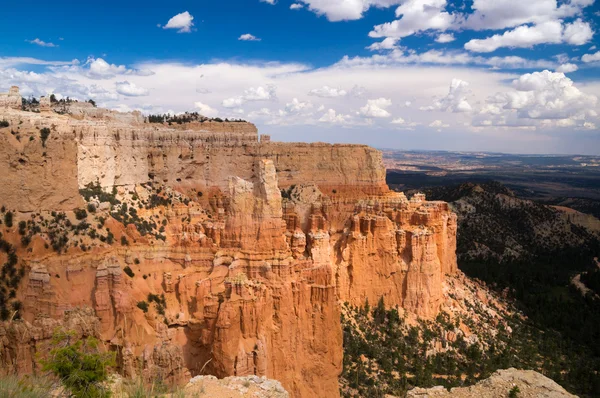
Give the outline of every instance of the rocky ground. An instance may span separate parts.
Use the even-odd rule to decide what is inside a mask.
[[[487,379],[483,380],[472,386],[466,387],[458,387],[447,390],[443,387],[439,386],[431,388],[416,388],[408,392],[406,398],[441,398],[445,397],[462,398],[496,398],[501,397],[538,398],[568,398],[576,396],[569,393],[554,381],[534,371],[528,370],[519,370],[512,368],[504,370],[499,370]],[[385,398],[392,398],[391,395]]]
[[[253,376],[237,377],[229,377],[222,379],[218,379],[213,376],[197,376],[190,380],[184,390],[185,396],[195,397],[234,398],[250,397],[255,398],[289,398],[288,392],[284,389],[279,381],[268,379],[264,377]]]

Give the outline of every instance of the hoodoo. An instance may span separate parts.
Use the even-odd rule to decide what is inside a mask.
[[[338,397],[338,377],[342,369],[341,303],[376,303],[383,295],[387,306],[397,306],[422,317],[435,317],[440,306],[445,275],[456,273],[456,217],[445,202],[428,202],[422,194],[408,198],[387,188],[380,151],[364,146],[273,142],[249,123],[198,118],[182,123],[151,123],[138,113],[120,113],[78,103],[52,105],[42,113],[18,110],[0,95],[0,120],[7,120],[9,127],[0,128],[1,206],[14,217],[13,226],[2,224],[2,239],[11,244],[23,275],[14,291],[20,320],[5,321],[0,327],[0,359],[2,372],[35,372],[55,327],[73,330],[80,335],[96,335],[118,354],[119,371],[128,376],[179,382],[201,373],[225,376],[263,375],[280,381],[293,397]]]

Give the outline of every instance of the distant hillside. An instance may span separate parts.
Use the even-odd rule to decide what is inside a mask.
[[[581,291],[571,284],[571,279],[576,275],[584,273],[583,283],[587,280],[595,288],[596,263],[593,258],[600,256],[600,242],[597,218],[566,208],[559,208],[519,198],[513,191],[496,182],[479,184],[468,183],[457,185],[422,189],[429,199],[444,200],[450,202],[453,209],[458,215],[457,251],[459,268],[469,276],[480,279],[500,292],[504,292],[517,300],[517,305],[533,323],[533,327],[541,329],[548,335],[556,334],[556,340],[549,346],[538,347],[542,353],[564,348],[565,356],[564,369],[550,377],[583,395],[596,396],[600,394],[600,311],[600,301],[592,294],[582,295]]]
[[[460,227],[458,231],[458,255],[461,260],[478,260],[495,259],[501,261],[509,261],[568,254],[569,258],[575,257],[588,258],[599,251],[600,228],[592,222],[584,223],[583,219],[596,220],[591,216],[580,214],[577,219],[569,215],[568,211],[517,197],[515,193],[500,183],[490,182],[481,184],[466,183],[458,185],[437,187],[423,190],[429,199],[447,201],[451,203],[454,211],[458,214]]]

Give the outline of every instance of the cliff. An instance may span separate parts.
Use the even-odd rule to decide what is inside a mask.
[[[0,360],[6,372],[35,372],[38,368],[36,352],[42,355],[53,327],[76,328],[81,335],[96,335],[118,354],[119,369],[124,375],[177,383],[202,372],[220,376],[262,375],[279,380],[293,397],[330,397],[339,395],[337,379],[342,367],[341,301],[360,306],[384,296],[388,306],[401,306],[421,317],[435,317],[441,302],[445,275],[456,272],[456,218],[445,202],[427,202],[422,194],[409,199],[387,189],[380,152],[366,146],[288,143],[259,139],[255,126],[248,123],[192,123],[176,126],[140,122],[140,117],[84,107],[74,115],[0,110],[0,117],[11,124],[0,130],[0,162],[6,173],[0,174],[2,215],[13,214],[13,226],[2,225],[2,237],[8,244],[6,254],[15,253],[23,274],[15,289],[13,279],[5,278],[0,281],[14,297],[2,297],[15,310],[2,312],[9,320],[0,331],[0,336],[20,336],[0,339]],[[74,308],[89,308],[86,330],[74,321]]]

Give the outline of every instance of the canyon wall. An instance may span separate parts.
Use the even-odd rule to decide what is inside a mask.
[[[138,117],[84,110],[74,116],[5,110],[0,114],[11,126],[1,130],[0,164],[10,172],[0,176],[5,188],[0,201],[18,219],[27,221],[31,243],[19,244],[21,232],[3,225],[3,238],[13,243],[25,273],[15,297],[23,304],[17,312],[22,319],[5,322],[0,329],[0,362],[5,370],[25,373],[40,370],[35,358],[45,352],[53,327],[75,329],[80,336],[95,335],[118,354],[119,370],[127,376],[177,383],[200,373],[224,376],[257,374],[280,380],[293,397],[338,397],[337,379],[342,367],[342,332],[340,322],[340,301],[362,306],[367,300],[373,305],[383,296],[387,307],[397,306],[422,317],[434,317],[439,309],[445,275],[456,272],[456,217],[444,202],[427,202],[422,194],[409,199],[387,188],[380,152],[366,146],[292,143],[279,143],[259,138],[255,127],[248,123],[192,123],[176,126],[140,122]],[[72,210],[83,207],[94,210],[81,220]],[[52,131],[43,143],[39,132],[47,126]],[[90,190],[98,182],[106,194]],[[66,237],[57,246],[55,237],[60,234]],[[49,212],[65,211],[65,216]]]

